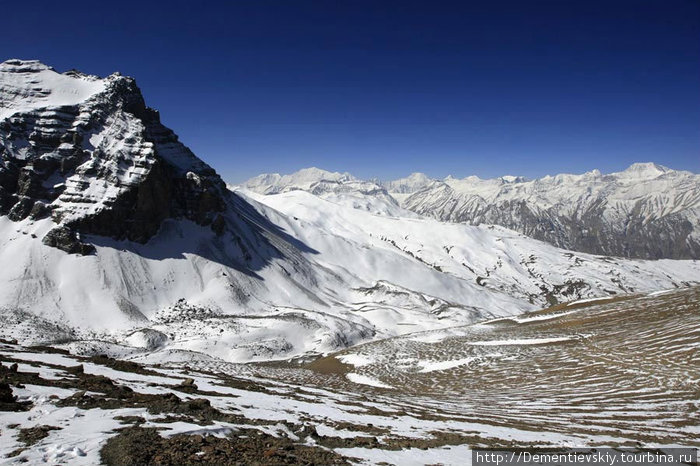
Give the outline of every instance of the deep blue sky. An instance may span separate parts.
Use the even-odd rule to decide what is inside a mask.
[[[561,172],[617,171],[636,161],[652,161],[674,168],[700,172],[700,1],[696,0],[422,1],[273,1],[257,0],[213,3],[125,1],[113,2],[15,2],[3,9],[0,58],[38,58],[62,71],[72,68],[103,76],[116,70],[135,77],[149,105],[160,110],[164,123],[174,129],[185,143],[230,181],[237,182],[262,172],[287,172],[310,166],[387,179],[421,171],[436,177],[478,175],[484,177],[512,174],[534,177]]]

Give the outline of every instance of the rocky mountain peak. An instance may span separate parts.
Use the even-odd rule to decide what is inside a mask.
[[[134,79],[116,74],[101,78],[74,71],[59,73],[52,68],[34,60],[9,60],[0,66],[0,215],[7,215],[13,220],[51,218],[56,225],[44,238],[45,243],[71,252],[88,253],[92,248],[79,240],[81,234],[94,234],[144,243],[157,231],[163,219],[170,217],[184,217],[203,225],[218,225],[217,216],[224,208],[225,185],[214,171],[183,145],[172,131],[161,124],[158,112],[148,107]]]

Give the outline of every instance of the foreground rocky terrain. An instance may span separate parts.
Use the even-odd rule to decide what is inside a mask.
[[[495,446],[626,446],[639,447],[700,446],[698,419],[700,377],[698,351],[700,289],[694,288],[602,300],[570,303],[512,318],[492,320],[469,326],[414,334],[370,343],[306,363],[273,363],[233,364],[192,354],[166,363],[154,363],[148,351],[120,360],[92,353],[89,348],[69,343],[52,347],[25,347],[9,341],[0,342],[0,453],[5,463],[141,464],[349,464],[386,462],[392,464],[462,464],[469,459],[469,448]]]

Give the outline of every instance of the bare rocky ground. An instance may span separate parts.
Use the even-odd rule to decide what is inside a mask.
[[[0,369],[2,380],[0,384],[0,410],[8,412],[30,412],[42,404],[50,404],[57,408],[77,408],[81,410],[110,410],[121,426],[104,435],[106,441],[99,451],[99,458],[105,464],[347,464],[347,459],[329,449],[300,443],[298,437],[289,431],[287,435],[272,434],[258,428],[262,423],[231,412],[225,412],[213,407],[209,399],[196,396],[200,394],[227,396],[221,393],[200,390],[190,377],[173,378],[173,384],[158,385],[164,393],[145,393],[134,390],[115,377],[86,372],[85,363],[110,370],[129,379],[129,374],[158,377],[163,375],[135,363],[103,357],[84,358],[68,356],[67,352],[48,347],[21,348],[11,342],[2,341],[4,363]],[[41,425],[25,428],[19,423],[5,425],[4,436],[15,435],[16,442],[23,445],[4,456],[30,462],[23,454],[48,437],[51,432],[63,430],[61,426]],[[183,423],[193,426],[211,426],[216,422],[240,425],[233,434],[220,437],[198,434],[180,434],[164,438],[160,433],[168,424]],[[25,399],[12,393],[29,387],[46,387],[50,393],[53,389],[74,391],[70,396],[49,395],[47,400]],[[80,364],[70,366],[41,361],[45,355],[63,355]],[[119,414],[125,408],[140,409],[152,419],[154,427],[144,427],[146,420],[143,416]],[[266,389],[253,382],[239,381],[236,386],[253,392]],[[33,372],[33,368],[63,372],[60,378],[42,377],[40,372]],[[24,354],[30,354],[32,359],[23,359]],[[19,364],[28,368],[19,371]],[[30,415],[30,420],[39,420]],[[301,426],[291,426],[297,430]]]
[[[337,464],[370,463],[417,464],[430,463],[459,464],[467,459],[471,447],[586,446],[700,446],[700,288],[690,289],[563,305],[509,319],[498,319],[471,326],[422,333],[366,344],[308,363],[228,364],[214,360],[145,364],[99,356],[79,356],[55,347],[23,347],[11,341],[0,341],[0,454],[4,463],[139,464]]]

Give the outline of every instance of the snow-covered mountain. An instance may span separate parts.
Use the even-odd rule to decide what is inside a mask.
[[[529,302],[539,307],[581,297],[631,293],[646,289],[645,281],[666,280],[685,269],[690,274],[674,284],[681,286],[685,280],[695,281],[693,274],[700,266],[697,261],[662,260],[658,261],[629,260],[595,256],[560,249],[499,226],[454,224],[423,217],[392,216],[357,208],[299,190],[274,195],[246,194],[273,209],[264,213],[273,222],[320,253],[321,258],[342,267],[358,277],[373,277],[372,294],[390,289],[382,280],[412,290],[424,289],[435,280],[432,296],[464,304],[476,304],[489,293],[513,297],[521,303]],[[433,278],[419,271],[426,268],[438,273]],[[486,313],[493,308],[477,305]],[[463,289],[468,295],[458,296]]]
[[[266,195],[284,193],[294,191],[305,191],[336,203],[346,205],[380,214],[393,215],[406,215],[406,211],[400,208],[397,199],[388,193],[385,187],[373,181],[366,181],[360,180],[347,173],[331,172],[312,167],[300,170],[290,175],[270,174],[262,174],[247,181],[240,186],[247,191]]]
[[[621,172],[605,175],[596,170],[580,175],[561,174],[533,180],[512,176],[505,176],[494,179],[481,179],[475,176],[459,179],[449,177],[438,181],[419,173],[394,181],[379,183],[401,206],[418,214],[450,222],[462,222],[474,225],[485,224],[500,225],[563,248],[597,254],[646,259],[669,258],[681,259],[700,258],[700,176],[686,171],[677,171],[651,163],[638,163]],[[314,169],[317,184],[331,175],[327,172]],[[294,183],[286,189],[307,189],[300,183]],[[264,186],[246,186],[258,192],[266,193]],[[296,175],[288,175],[288,179],[294,180]]]
[[[682,286],[700,278],[700,264],[693,261],[624,261],[565,251],[499,227],[452,224],[421,217],[400,207],[384,187],[340,174],[327,175],[312,169],[294,177],[263,176],[249,186],[270,194],[228,190],[215,171],[179,142],[176,135],[160,123],[157,112],[147,107],[133,79],[116,74],[103,79],[74,71],[60,73],[36,61],[10,60],[0,65],[0,330],[0,335],[27,342],[80,341],[83,349],[95,344],[96,351],[144,351],[167,355],[196,352],[230,361],[262,360],[325,352],[377,338],[470,323],[491,317],[510,315],[565,300]]]
[[[115,74],[103,79],[76,72],[60,73],[36,61],[11,60],[0,65],[2,105],[0,125],[0,215],[0,280],[2,317],[21,338],[83,338],[74,332],[114,333],[119,341],[140,341],[145,345],[158,346],[180,336],[173,330],[166,336],[167,322],[185,322],[199,311],[202,329],[184,326],[191,349],[215,334],[229,330],[242,358],[284,353],[276,346],[287,344],[297,352],[337,345],[338,333],[351,342],[370,332],[359,324],[354,326],[333,312],[311,325],[298,319],[310,339],[297,348],[286,342],[285,335],[300,333],[285,312],[274,307],[281,303],[288,309],[329,309],[328,296],[319,297],[319,281],[342,290],[346,285],[314,264],[303,253],[311,250],[270,223],[240,197],[230,192],[215,172],[178,141],[176,134],[160,124],[157,111],[147,108],[133,79]],[[261,318],[264,313],[274,331],[247,331],[248,317]],[[133,335],[133,331],[157,324],[158,330]],[[219,347],[224,352],[230,349],[223,334]]]
[[[672,170],[650,163],[638,163],[621,172],[604,175],[596,170],[580,175],[556,175],[530,181],[505,177],[491,180],[483,180],[473,177],[460,180],[448,178],[417,191],[404,200],[403,205],[412,211],[447,221],[457,222],[498,224],[560,247],[599,254],[652,259],[661,258],[700,258],[700,176],[689,172]]]
[[[270,174],[263,174],[256,177],[252,178],[245,183],[246,188],[262,194],[275,194],[290,190],[299,189],[312,191],[319,182],[343,184],[351,184],[360,181],[348,173],[330,172],[313,167],[300,170],[290,175]]]
[[[147,108],[133,79],[114,74],[104,79],[75,72],[60,74],[47,66],[35,61],[10,60],[0,65],[0,132],[0,148],[3,164],[0,174],[0,213],[14,220],[51,218],[56,226],[43,236],[44,243],[71,252],[89,252],[93,249],[79,240],[80,235],[95,234],[144,243],[157,232],[162,221],[169,217],[183,217],[222,233],[225,228],[224,218],[219,214],[225,210],[225,186],[216,173],[181,144],[174,133],[160,124],[158,112]]]

